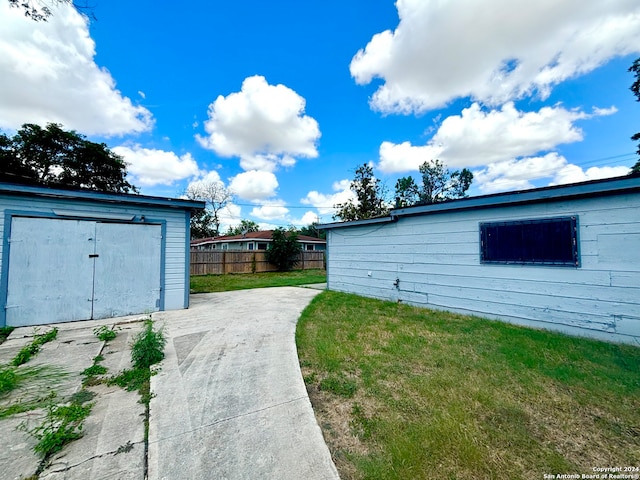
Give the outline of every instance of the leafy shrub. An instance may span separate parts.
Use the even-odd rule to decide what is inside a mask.
[[[299,255],[301,250],[301,246],[298,242],[298,236],[296,231],[292,230],[287,231],[281,227],[273,231],[272,238],[265,255],[267,261],[275,266],[280,271],[287,271],[292,269],[299,261]]]

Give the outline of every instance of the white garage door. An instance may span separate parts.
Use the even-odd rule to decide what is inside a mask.
[[[19,326],[89,319],[97,319],[158,310],[160,301],[161,229],[158,225],[105,223],[92,221],[13,217],[11,227],[6,315],[7,326]]]

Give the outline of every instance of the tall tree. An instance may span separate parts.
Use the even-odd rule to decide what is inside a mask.
[[[636,97],[637,101],[640,101],[640,57],[634,61],[632,65],[629,69],[629,71],[634,73],[635,80],[630,88]],[[635,176],[640,175],[640,158],[632,168],[630,174]],[[640,131],[630,138],[634,141],[638,141],[638,148],[636,152],[640,156]]]
[[[61,125],[50,123],[44,128],[34,124],[26,124],[11,138],[4,133],[0,134],[0,161],[2,165],[0,172],[0,179],[10,182],[27,183],[65,187],[88,188],[104,192],[123,193],[137,193],[137,188],[126,180],[127,170],[123,158],[111,151],[106,144],[88,141],[84,136],[74,131],[64,131]]]
[[[232,199],[233,195],[231,191],[225,187],[221,181],[201,181],[190,184],[185,193],[186,197],[192,200],[198,200],[206,202],[206,209],[209,214],[209,217],[202,216],[202,220],[209,220],[212,235],[207,236],[217,236],[220,234],[221,214]]]
[[[308,225],[298,229],[299,234],[323,239],[326,239],[326,230],[319,230],[317,227],[319,222],[315,221]]]
[[[387,215],[389,211],[389,206],[385,198],[384,186],[373,176],[373,169],[369,164],[364,164],[356,169],[354,179],[350,184],[350,188],[355,194],[356,200],[351,199],[343,204],[337,204],[333,206],[338,210],[332,218],[344,221],[349,221],[372,218]]]
[[[422,183],[419,187],[411,176],[400,178],[396,184],[396,203],[398,208],[419,204],[428,204],[466,197],[473,179],[473,174],[469,169],[457,170],[451,173],[439,159],[424,163],[418,167],[422,177]]]
[[[228,236],[237,235],[242,235],[251,232],[256,232],[260,231],[260,226],[255,222],[251,220],[242,219],[239,225],[234,226],[230,226],[224,234]]]
[[[404,177],[397,180],[395,187],[396,199],[396,208],[402,208],[414,205],[419,201],[419,189],[412,176]]]
[[[473,179],[473,174],[467,169],[459,171],[450,172],[440,160],[436,159],[431,162],[425,162],[418,168],[422,176],[422,186],[419,193],[420,203],[425,204],[435,203],[458,198],[462,198],[466,196],[466,192],[470,186]]]

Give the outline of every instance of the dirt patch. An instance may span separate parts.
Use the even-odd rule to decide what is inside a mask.
[[[352,398],[345,398],[319,389],[319,380],[311,383],[307,383],[306,388],[318,423],[321,427],[325,441],[332,453],[332,458],[340,474],[342,480],[356,480],[361,478],[354,464],[354,459],[366,457],[375,452],[375,446],[368,437],[367,423],[375,418],[379,407],[371,400],[356,392]],[[303,368],[303,376],[311,373]]]

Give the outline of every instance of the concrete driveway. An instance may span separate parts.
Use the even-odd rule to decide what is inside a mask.
[[[97,395],[93,409],[85,424],[84,437],[71,443],[52,459],[52,464],[40,475],[40,479],[143,479],[146,463],[149,479],[231,479],[318,480],[339,478],[313,413],[300,372],[295,344],[295,327],[301,312],[319,291],[306,288],[282,287],[191,296],[191,309],[153,314],[154,322],[164,326],[168,341],[160,372],[152,377],[148,452],[144,451],[143,407],[138,403],[139,394],[103,385],[91,387]],[[141,327],[139,316],[117,319],[59,324],[58,339],[44,346],[34,361],[43,365],[54,365],[69,373],[58,384],[49,386],[65,397],[81,388],[82,370],[90,365],[95,355],[103,354],[111,375],[129,366],[130,342]],[[15,428],[22,421],[38,421],[42,412],[34,411],[0,420],[0,478],[25,478],[35,471],[39,460],[31,451],[35,440]],[[33,334],[33,328],[16,329],[0,349],[0,360],[6,364]],[[116,325],[120,332],[115,340],[106,344],[97,340],[92,331],[98,325]]]
[[[165,327],[168,340],[161,372],[152,378],[152,391],[155,395],[151,402],[148,463],[149,479],[235,479],[314,480],[339,478],[314,416],[300,371],[295,343],[295,327],[301,312],[319,291],[305,288],[281,287],[199,295],[193,296],[189,311],[158,312],[153,318]]]

